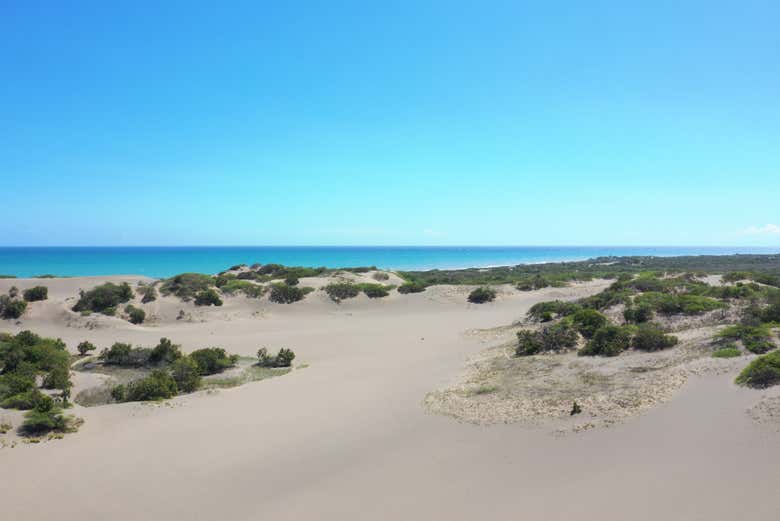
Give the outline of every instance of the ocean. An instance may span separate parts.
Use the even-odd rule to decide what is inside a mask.
[[[72,276],[132,274],[161,278],[184,272],[216,273],[236,264],[277,263],[288,265],[338,267],[377,266],[381,268],[404,270],[450,269],[559,261],[581,260],[602,256],[650,255],[661,256],[749,253],[778,253],[780,248],[742,247],[564,246],[503,246],[499,247],[451,246],[442,247],[414,246],[310,246],[291,247],[283,246],[250,246],[246,247],[0,247],[0,274],[27,277],[44,274]]]

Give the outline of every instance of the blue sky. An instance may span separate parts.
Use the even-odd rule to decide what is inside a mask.
[[[0,245],[419,244],[553,244],[780,245],[780,5],[776,2],[623,2],[144,2],[0,2],[0,171],[4,195],[0,211]]]

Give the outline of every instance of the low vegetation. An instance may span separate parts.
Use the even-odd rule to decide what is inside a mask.
[[[194,351],[188,356],[195,362],[199,375],[204,376],[218,373],[226,369],[234,366],[238,360],[238,355],[228,355],[226,351],[222,348],[216,347],[210,347]]]
[[[291,304],[303,300],[308,293],[312,291],[312,288],[301,287],[297,286],[292,286],[286,283],[276,283],[271,285],[271,290],[269,295],[269,299],[271,302],[283,304]]]
[[[125,312],[127,315],[130,322],[134,324],[139,324],[143,323],[146,317],[145,311],[132,305],[128,304],[125,308]]]
[[[46,300],[48,297],[48,288],[44,286],[34,286],[34,287],[24,290],[23,295],[24,300],[28,302],[32,302]]]
[[[406,282],[400,285],[397,289],[398,293],[402,294],[419,293],[426,291],[426,287],[423,283],[419,282],[411,281],[413,282]]]
[[[98,286],[86,292],[81,291],[79,299],[72,309],[77,312],[96,312],[108,315],[113,315],[116,311],[118,305],[127,302],[133,298],[133,292],[128,283],[116,284],[109,282]]]
[[[200,291],[195,295],[194,304],[197,306],[222,306],[223,302],[220,297],[218,293],[213,288],[209,288]]]
[[[737,377],[735,381],[740,385],[756,388],[765,388],[780,384],[780,351],[776,350],[764,355],[760,356],[748,364]]]
[[[480,304],[493,301],[496,296],[496,292],[492,288],[483,286],[475,289],[470,292],[467,298],[468,302],[476,304]]]
[[[0,318],[7,319],[17,319],[21,317],[26,310],[28,305],[26,301],[11,297],[7,295],[0,295]]]
[[[290,367],[295,357],[294,352],[285,348],[281,348],[275,356],[269,354],[266,348],[260,348],[257,353],[258,361],[258,365],[262,367]]]
[[[215,278],[211,276],[197,273],[184,273],[164,280],[160,287],[160,292],[167,296],[171,295],[179,298],[184,301],[189,301],[195,299],[197,295],[215,286]]]

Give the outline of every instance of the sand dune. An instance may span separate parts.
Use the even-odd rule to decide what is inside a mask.
[[[507,325],[522,317],[532,303],[553,298],[574,298],[601,291],[606,281],[523,293],[506,288],[494,303],[477,306],[465,303],[468,288],[439,286],[422,293],[371,300],[363,296],[336,305],[319,291],[292,305],[276,305],[261,299],[230,297],[221,308],[200,309],[168,297],[144,306],[153,319],[137,327],[116,317],[78,317],[67,309],[80,289],[87,289],[107,278],[49,279],[50,300],[33,304],[20,323],[4,322],[1,329],[13,332],[25,329],[64,339],[71,348],[86,338],[102,348],[117,340],[152,346],[162,335],[171,338],[187,351],[215,344],[251,357],[260,346],[294,348],[297,364],[308,364],[285,376],[218,392],[201,392],[154,405],[134,403],[75,409],[86,421],[80,431],[61,440],[0,450],[0,464],[6,478],[0,490],[3,518],[11,520],[324,520],[368,519],[677,520],[767,520],[780,518],[780,509],[772,499],[780,480],[780,440],[777,430],[752,420],[747,410],[761,411],[773,405],[774,394],[735,388],[732,372],[691,378],[671,400],[615,426],[562,437],[552,436],[549,430],[516,424],[477,426],[428,412],[422,405],[427,393],[446,386],[466,367],[467,360],[493,345],[495,339],[472,331]],[[41,281],[0,279],[0,293],[15,285],[22,290]],[[141,277],[111,277],[115,281],[142,282]],[[175,320],[181,308],[190,318]]]

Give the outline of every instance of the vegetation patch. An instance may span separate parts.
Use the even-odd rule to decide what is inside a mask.
[[[269,301],[282,304],[291,304],[303,300],[307,294],[314,290],[312,288],[295,286],[284,283],[271,284],[271,291],[269,295]]]
[[[468,302],[476,304],[480,304],[493,301],[496,296],[495,290],[489,287],[483,287],[485,286],[474,289],[470,292],[467,298]]]
[[[743,356],[741,350],[733,344],[722,347],[714,351],[711,355],[715,358],[731,358]]]
[[[780,384],[780,351],[774,351],[767,354],[760,356],[748,364],[737,377],[735,382],[740,385],[756,388],[765,388]]]
[[[184,273],[164,280],[160,286],[160,290],[163,295],[172,295],[177,297],[184,301],[188,301],[194,299],[199,294],[215,286],[215,281],[214,277],[208,275],[197,273]]]
[[[425,291],[426,287],[423,283],[419,282],[411,281],[413,282],[406,282],[400,285],[396,290],[401,294],[419,293]]]
[[[46,300],[48,297],[48,288],[44,286],[34,286],[34,287],[27,289],[23,292],[23,297],[25,301],[30,302]]]
[[[77,312],[97,312],[112,316],[116,311],[116,307],[120,304],[125,303],[133,298],[133,292],[128,283],[123,283],[118,285],[110,282],[98,286],[87,292],[81,291],[79,299],[72,309]]]

